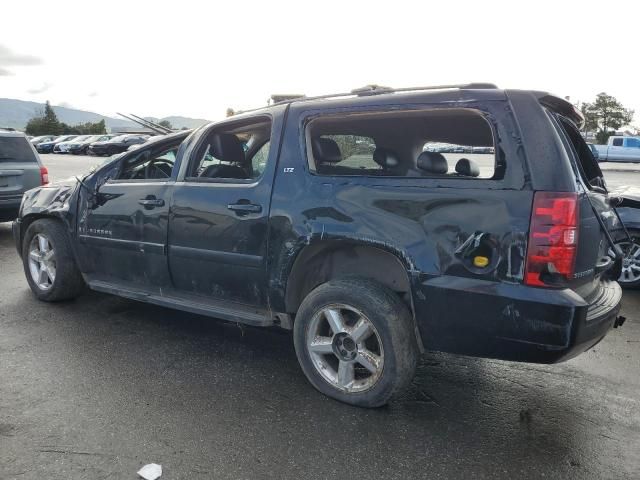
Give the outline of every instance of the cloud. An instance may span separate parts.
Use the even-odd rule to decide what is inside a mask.
[[[48,90],[53,86],[53,84],[48,82],[44,82],[40,87],[29,89],[26,91],[31,94],[38,94],[43,93]]]
[[[96,97],[100,94],[96,91],[93,91],[87,95],[90,97]]]
[[[25,66],[42,65],[42,59],[36,56],[14,53],[7,47],[3,45],[0,45],[0,76],[6,76],[13,75],[12,71],[6,67]]]

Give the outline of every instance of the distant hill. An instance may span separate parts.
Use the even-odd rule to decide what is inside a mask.
[[[9,127],[19,129],[24,129],[28,120],[44,110],[44,104],[35,102],[14,99],[0,98],[0,127]],[[134,123],[124,119],[110,117],[91,112],[60,106],[52,106],[60,121],[72,125],[88,122],[97,122],[104,119],[108,130],[120,127],[137,127]],[[208,123],[208,120],[191,118],[178,116],[171,116],[158,119],[154,121],[168,120],[174,128],[194,128],[203,124]]]
[[[210,120],[192,118],[180,116],[169,116],[161,118],[151,117],[144,117],[145,119],[150,120],[154,122],[159,122],[165,120],[169,121],[174,129],[180,129],[184,127],[189,129],[193,129],[210,122]]]

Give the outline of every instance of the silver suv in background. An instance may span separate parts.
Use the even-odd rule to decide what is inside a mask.
[[[0,130],[0,222],[12,220],[17,217],[23,193],[31,189],[48,183],[48,171],[42,164],[40,158],[32,145],[23,133],[17,132]]]

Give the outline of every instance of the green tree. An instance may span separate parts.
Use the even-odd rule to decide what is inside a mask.
[[[64,127],[62,123],[60,123],[53,109],[48,101],[46,101],[44,108],[41,112],[37,112],[35,116],[28,122],[25,130],[28,135],[45,135],[49,134],[58,135],[64,133]]]
[[[106,127],[104,119],[97,122],[88,122],[72,126],[65,125],[66,129],[65,133],[86,134],[102,134],[106,133]]]
[[[47,100],[45,104],[44,110],[43,121],[43,125],[48,134],[63,134],[63,126],[58,119],[56,114],[51,106],[49,101]]]
[[[598,118],[594,113],[589,110],[589,106],[592,104],[587,103],[583,103],[580,109],[585,119],[584,132],[596,132],[598,129]]]
[[[585,115],[585,119],[592,129],[597,131],[596,136],[597,142],[602,144],[606,143],[610,135],[617,129],[630,123],[633,118],[634,111],[626,108],[614,97],[603,92],[598,94],[594,103],[584,103],[582,110]]]
[[[168,120],[163,120],[159,122],[159,126],[160,125],[164,127],[169,129],[173,129],[173,127],[170,121]]]

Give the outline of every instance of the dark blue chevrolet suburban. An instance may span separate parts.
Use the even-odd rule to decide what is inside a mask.
[[[590,348],[621,322],[620,255],[608,255],[619,222],[596,160],[578,132],[583,118],[570,103],[544,92],[503,90],[487,84],[398,89],[372,86],[344,94],[283,100],[197,129],[156,138],[136,150],[115,157],[78,181],[41,187],[26,193],[13,231],[29,285],[38,298],[51,302],[76,297],[86,288],[249,325],[291,329],[299,362],[308,379],[320,391],[343,402],[370,407],[384,404],[411,382],[420,352],[426,349],[527,362],[561,362]]]

